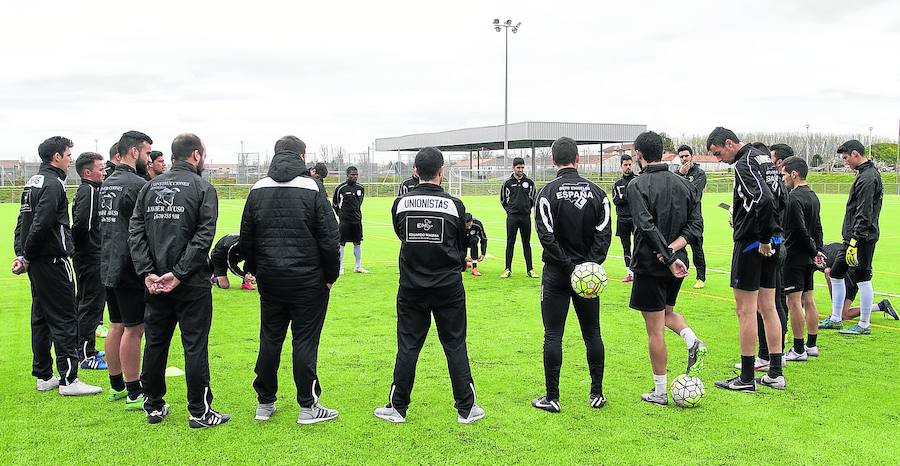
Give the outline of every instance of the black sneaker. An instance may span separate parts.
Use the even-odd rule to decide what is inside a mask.
[[[878,307],[887,315],[889,315],[895,320],[900,320],[900,317],[888,299],[884,299],[878,303]]]
[[[165,404],[160,410],[149,411],[147,415],[147,420],[149,424],[158,424],[162,422],[169,413],[169,404]]]
[[[225,423],[230,420],[230,415],[226,414],[221,414],[211,409],[206,412],[207,413],[199,417],[190,416],[189,422],[190,428],[208,428],[217,426]]]
[[[605,406],[607,400],[603,395],[591,394],[590,397],[590,406],[593,408],[601,408]]]
[[[561,409],[560,405],[558,400],[548,400],[545,395],[541,397],[533,400],[532,401],[533,407],[553,413],[559,413]]]
[[[725,380],[715,382],[716,387],[728,390],[737,391],[756,392],[756,384],[754,379],[749,382],[745,382],[741,381],[740,376],[735,376],[735,377]]]
[[[708,351],[706,345],[698,338],[688,351],[688,359],[687,368],[685,374],[691,377],[696,377],[703,370],[704,360]]]

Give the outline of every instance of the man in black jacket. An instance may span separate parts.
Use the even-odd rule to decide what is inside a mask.
[[[110,147],[109,154],[109,160],[107,160],[104,166],[104,178],[109,178],[112,174],[118,164],[121,163],[121,158],[119,154],[118,147],[118,141]]]
[[[108,365],[96,349],[96,331],[102,320],[106,297],[100,274],[101,238],[99,208],[99,190],[104,178],[103,156],[94,152],[84,152],[76,159],[76,173],[81,177],[81,184],[76,192],[72,207],[72,233],[74,249],[73,262],[77,283],[77,291],[76,296],[79,344],[78,349],[82,359],[80,365],[82,369],[90,369],[105,370]]]
[[[161,423],[169,412],[164,397],[166,391],[165,374],[170,342],[177,323],[181,332],[184,354],[190,428],[203,428],[221,425],[230,419],[229,415],[219,413],[212,409],[213,396],[209,384],[208,341],[212,315],[212,301],[208,255],[215,233],[217,218],[217,194],[213,186],[201,177],[206,155],[205,147],[197,135],[186,133],[176,137],[172,144],[173,165],[170,170],[147,183],[139,194],[130,225],[129,245],[136,271],[144,280],[147,291],[145,321],[146,338],[141,379],[146,399],[144,407],[150,424]]]
[[[703,194],[707,183],[707,177],[704,171],[693,160],[693,151],[691,147],[687,145],[681,145],[677,151],[681,164],[676,174],[682,175],[688,181],[698,194],[697,199],[699,205],[701,203]],[[706,266],[705,255],[703,251],[703,235],[701,230],[700,236],[694,240],[696,242],[690,244],[693,262],[696,269],[696,281],[692,288],[699,289],[705,288],[706,272]]]
[[[465,219],[466,234],[469,254],[466,261],[471,264],[472,276],[480,276],[482,275],[478,268],[478,262],[483,261],[486,254],[488,239],[483,225],[481,221],[475,218],[469,213],[467,213]]]
[[[268,420],[274,412],[278,385],[277,375],[283,344],[288,326],[292,329],[292,359],[294,380],[300,409],[297,422],[302,425],[332,420],[339,412],[320,405],[321,386],[317,372],[317,357],[320,337],[326,315],[330,289],[338,277],[338,228],[326,197],[320,194],[320,185],[306,174],[304,159],[306,144],[295,136],[285,136],[276,142],[274,155],[267,176],[254,184],[246,200],[241,223],[241,248],[245,258],[245,270],[256,277],[260,295],[261,320],[259,352],[255,370],[257,376],[253,383],[258,399],[256,420]]]
[[[544,328],[543,360],[546,390],[545,395],[532,401],[533,407],[555,413],[560,411],[559,377],[562,361],[562,338],[570,302],[574,305],[585,344],[590,377],[590,407],[597,408],[604,406],[606,401],[602,388],[605,359],[605,350],[600,331],[600,300],[577,296],[570,285],[571,275],[577,265],[586,262],[603,263],[606,259],[611,238],[610,203],[603,189],[578,174],[577,169],[579,158],[575,141],[570,138],[563,137],[556,140],[551,147],[553,163],[558,170],[557,178],[542,188],[538,196],[535,224],[543,250],[544,269],[541,288],[541,311]]]
[[[820,206],[819,199],[806,182],[808,167],[803,159],[795,156],[791,156],[783,160],[783,182],[790,191],[784,218],[785,242],[786,257],[783,272],[784,292],[787,296],[793,339],[793,346],[785,357],[785,361],[805,361],[811,356],[819,356],[817,344],[818,313],[815,302],[813,277],[817,264],[824,264],[823,241],[823,233],[820,217]],[[804,323],[808,334],[808,344],[804,340]]]
[[[347,180],[335,188],[332,205],[340,220],[340,248],[339,252],[340,260],[340,267],[339,274],[343,274],[344,244],[350,241],[354,245],[353,249],[355,260],[354,272],[359,273],[368,273],[369,271],[361,266],[361,242],[363,238],[362,213],[361,208],[365,195],[365,189],[358,181],[359,174],[356,167],[351,166],[346,169]]]
[[[32,374],[37,378],[37,391],[48,391],[58,388],[61,395],[77,396],[99,394],[103,389],[82,383],[77,377],[79,365],[75,292],[72,272],[68,259],[73,250],[69,221],[68,202],[65,191],[64,182],[71,159],[72,140],[55,135],[41,143],[38,150],[42,163],[38,173],[28,180],[22,194],[20,211],[14,236],[15,259],[11,267],[14,274],[28,273],[32,294],[31,319],[33,362]],[[51,352],[51,345],[55,354],[59,377],[53,376]]]
[[[627,154],[623,154],[620,160],[623,176],[614,183],[613,188],[613,202],[616,208],[616,215],[617,221],[616,234],[620,239],[622,244],[624,260],[626,268],[626,275],[621,282],[625,283],[629,283],[633,281],[633,272],[631,267],[632,253],[632,237],[634,233],[634,226],[626,193],[627,187],[636,177],[632,170],[633,162],[632,157]]]
[[[460,200],[444,192],[441,186],[444,159],[440,151],[431,146],[418,151],[415,160],[415,172],[420,181],[419,185],[395,199],[392,209],[394,230],[401,242],[399,258],[400,276],[397,297],[397,341],[398,347],[389,399],[386,405],[375,410],[374,415],[389,422],[400,423],[405,422],[414,381],[417,361],[430,327],[432,314],[447,361],[459,423],[472,423],[484,417],[484,410],[476,404],[476,395],[466,347],[466,298],[461,274],[465,269],[465,261],[467,240],[465,233],[465,207]]]
[[[851,335],[866,335],[871,333],[870,318],[874,300],[874,290],[872,284],[872,264],[875,248],[880,235],[879,220],[883,197],[883,182],[877,169],[872,162],[867,159],[864,146],[857,140],[849,140],[841,145],[837,150],[849,168],[856,170],[858,173],[849,193],[842,229],[844,248],[838,255],[831,271],[832,299],[832,315],[820,322],[819,329],[842,329],[841,313],[846,292],[844,285],[844,277],[851,275],[859,290],[861,310],[859,322],[847,329],[843,329],[839,333]]]
[[[419,184],[419,178],[414,174],[408,178],[401,183],[398,189],[397,197],[407,193]]]
[[[146,183],[145,177],[152,141],[146,134],[136,131],[128,131],[121,136],[119,144],[120,163],[100,189],[100,210],[102,237],[101,278],[106,290],[111,326],[105,344],[109,372],[110,388],[107,396],[110,401],[124,400],[125,410],[141,411],[144,400],[140,379],[141,343],[144,333],[145,295],[143,281],[135,271],[128,242],[130,222],[139,193]]]
[[[214,285],[221,289],[226,289],[230,288],[230,282],[227,275],[229,270],[242,279],[242,283],[241,288],[247,290],[254,290],[255,277],[243,270],[240,265],[244,260],[239,234],[229,234],[220,238],[212,249],[210,255],[210,263],[213,269],[212,281]]]
[[[147,180],[150,180],[166,171],[165,157],[161,151],[151,151],[149,155],[149,162],[147,166]]]
[[[667,327],[685,340],[688,352],[687,376],[695,376],[702,370],[707,348],[689,326],[683,316],[673,311],[679,291],[690,264],[684,247],[688,244],[697,244],[697,240],[702,234],[702,219],[698,192],[694,186],[684,178],[669,171],[666,163],[662,162],[663,140],[656,132],[648,131],[639,135],[634,142],[635,157],[642,166],[642,175],[627,187],[629,204],[636,232],[632,265],[635,275],[629,306],[641,312],[644,319],[649,343],[649,350],[655,388],[641,397],[643,401],[663,405],[668,405],[667,358],[664,331]]]
[[[513,173],[505,182],[501,189],[500,202],[507,214],[506,226],[507,236],[506,259],[505,268],[500,278],[510,278],[511,270],[517,232],[521,237],[526,266],[527,275],[532,278],[536,278],[537,274],[533,271],[532,254],[530,242],[531,230],[531,210],[534,206],[536,189],[535,183],[524,174],[525,164],[523,157],[516,157],[513,161]]]
[[[757,382],[775,389],[784,389],[786,385],[782,372],[782,353],[771,353],[768,374],[754,380],[754,366],[757,341],[757,311],[761,314],[765,326],[768,348],[778,348],[782,343],[781,322],[775,307],[776,260],[780,239],[774,235],[779,228],[773,187],[779,186],[778,175],[769,155],[747,144],[742,144],[737,136],[729,129],[718,127],[712,131],[707,140],[707,149],[720,160],[733,165],[735,174],[733,201],[733,233],[734,245],[731,274],[731,285],[734,293],[739,324],[741,360],[740,375],[727,380],[715,382],[717,387],[730,390],[755,392]]]

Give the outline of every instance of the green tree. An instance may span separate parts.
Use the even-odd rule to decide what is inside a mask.
[[[898,154],[898,147],[896,143],[879,142],[879,143],[872,144],[872,153],[871,157],[876,160],[879,160],[887,163],[893,167],[897,162]]]
[[[663,141],[664,148],[664,152],[675,153],[675,147],[672,139],[664,132],[659,133],[659,134]]]

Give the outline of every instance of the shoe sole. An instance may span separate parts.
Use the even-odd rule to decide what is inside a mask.
[[[668,402],[663,403],[652,400],[641,398],[642,401],[648,403],[660,406],[668,406]]]
[[[308,419],[298,419],[297,423],[301,425],[306,425],[329,421],[334,419],[339,416],[337,414],[327,417],[322,418]]]
[[[265,416],[257,414],[255,417],[255,420],[262,421],[266,421],[270,420],[277,410],[278,409],[273,406],[273,408],[271,412],[270,412],[268,416]]]
[[[384,415],[374,414],[374,416],[380,419],[393,423],[405,423],[405,418],[396,418],[398,417]]]
[[[94,392],[70,393],[65,393],[61,391],[58,393],[63,396],[70,396],[74,397],[83,396],[90,396],[97,395],[101,393],[102,393],[102,389],[101,391]]]
[[[532,404],[533,407],[540,410],[555,414],[559,413],[562,409],[558,410],[551,406],[541,406]]]
[[[459,417],[457,418],[457,422],[461,424],[470,424],[475,422],[485,417],[484,413],[472,418],[465,418]]]
[[[776,384],[772,383],[767,383],[761,380],[758,380],[756,384],[761,385],[772,389],[781,390],[785,390],[786,388],[786,384],[780,386]]]
[[[733,388],[729,386],[721,386],[717,384],[715,384],[716,387],[725,390],[739,392],[756,393],[756,391],[755,387],[751,388]]]
[[[195,421],[191,420],[189,423],[190,428],[195,429],[202,429],[213,428],[221,426],[228,422],[229,421],[223,421],[222,423],[213,425],[209,425],[205,424]]]

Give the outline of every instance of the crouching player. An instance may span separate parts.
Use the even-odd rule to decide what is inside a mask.
[[[230,283],[226,273],[230,270],[234,274],[242,278],[242,283],[241,288],[247,290],[254,290],[254,284],[256,280],[253,275],[242,270],[239,264],[244,261],[243,254],[241,250],[239,234],[230,234],[224,236],[218,240],[211,252],[210,260],[213,270],[213,284],[222,289],[229,289]]]
[[[482,222],[475,218],[467,212],[465,220],[466,235],[467,241],[467,246],[469,254],[467,261],[471,268],[471,272],[473,276],[482,276],[478,269],[478,262],[483,261],[486,254],[488,240]],[[479,244],[480,246],[480,255],[479,252]]]

